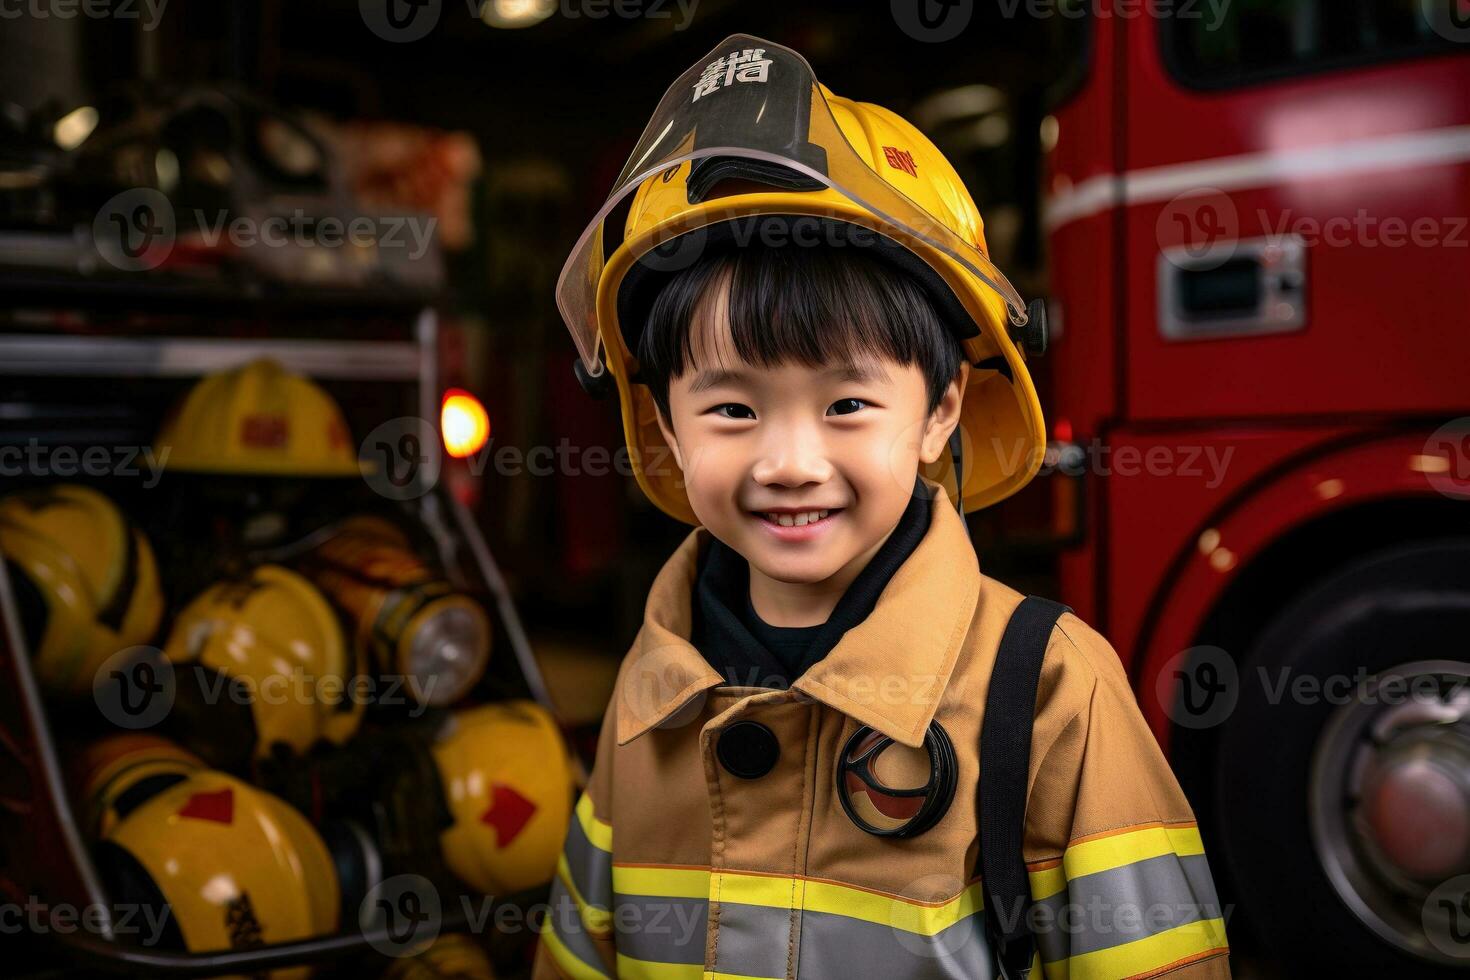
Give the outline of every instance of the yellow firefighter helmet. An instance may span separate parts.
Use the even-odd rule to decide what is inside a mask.
[[[438,937],[429,948],[412,956],[396,959],[380,980],[472,980],[494,980],[493,967],[485,951],[471,938],[462,934],[450,933]]]
[[[448,868],[465,883],[486,894],[506,894],[543,884],[552,878],[571,811],[572,776],[566,747],[551,714],[532,701],[509,701],[455,712],[432,750],[454,823],[439,838]]]
[[[698,523],[658,426],[651,392],[637,381],[636,349],[647,304],[666,275],[688,264],[704,248],[779,222],[790,242],[802,235],[840,236],[842,244],[860,245],[918,279],[957,338],[971,367],[960,420],[966,468],[958,489],[947,457],[923,469],[925,475],[947,487],[968,512],[996,502],[1020,490],[1039,469],[1046,440],[1042,412],[1024,357],[1045,347],[1044,311],[1039,302],[1027,307],[1002,273],[990,262],[981,216],[958,174],[936,147],[914,126],[886,108],[837,96],[822,86],[798,52],[757,38],[738,34],[728,38],[670,86],[599,214],[579,239],[558,280],[558,304],[581,354],[584,376],[610,371],[619,392],[625,436],[637,482],[656,505],[681,521]],[[633,199],[622,227],[613,224],[629,194]],[[660,462],[652,473],[644,462]]]
[[[319,835],[302,815],[274,796],[226,774],[201,769],[151,796],[124,816],[96,848],[97,867],[114,902],[156,909],[167,906],[170,931],[159,945],[176,945],[193,952],[235,950],[328,934],[336,930],[340,914],[338,882],[329,854]],[[306,977],[309,970],[277,971],[276,977]]]
[[[131,525],[111,499],[80,485],[63,484],[19,492],[0,500],[0,553],[23,573],[23,580],[15,583],[38,679],[50,691],[77,694],[91,691],[97,669],[115,652],[153,640],[164,606],[154,554],[143,534]]]
[[[205,768],[202,761],[170,740],[155,735],[136,733],[122,733],[105,737],[86,746],[75,758],[70,771],[84,831],[92,840],[107,836],[124,816],[151,796]]]
[[[361,674],[335,613],[317,588],[297,573],[281,566],[263,565],[238,579],[217,582],[192,601],[177,617],[163,652],[177,671],[191,670],[197,683],[179,682],[171,722],[184,743],[214,764],[229,767],[268,753],[278,744],[303,752],[321,739],[341,745],[358,729],[365,704],[357,683]]]
[[[200,380],[173,410],[155,440],[155,450],[169,469],[220,474],[309,477],[354,476],[361,473],[351,435],[340,408],[318,384],[288,371],[274,360],[260,359],[234,369],[213,374]]]

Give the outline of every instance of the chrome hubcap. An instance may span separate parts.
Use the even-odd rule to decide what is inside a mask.
[[[1470,664],[1450,661],[1425,661],[1406,664],[1365,680],[1327,722],[1315,746],[1309,790],[1311,828],[1316,852],[1333,886],[1346,905],[1380,937],[1428,960],[1464,965],[1468,954],[1457,955],[1446,939],[1464,932],[1453,903],[1443,901],[1446,885],[1461,876],[1470,876]]]

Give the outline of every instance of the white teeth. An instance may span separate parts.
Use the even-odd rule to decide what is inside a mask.
[[[795,514],[779,514],[771,512],[766,512],[764,517],[771,522],[785,527],[796,526],[804,526],[828,517],[830,511],[826,509]]]

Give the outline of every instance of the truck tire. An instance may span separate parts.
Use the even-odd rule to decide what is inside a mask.
[[[1263,630],[1239,672],[1239,700],[1219,731],[1213,815],[1242,910],[1268,951],[1294,976],[1322,972],[1330,975],[1435,978],[1470,978],[1470,538],[1380,550],[1343,568],[1291,601]]]

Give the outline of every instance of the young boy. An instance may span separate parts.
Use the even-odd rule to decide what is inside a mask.
[[[831,96],[795,52],[749,37],[730,38],[670,88],[611,198],[568,262],[558,298],[581,351],[584,382],[612,375],[639,484],[663,510],[697,526],[658,575],[605,717],[594,769],[568,833],[536,962],[536,977],[959,978],[997,975],[976,869],[980,848],[980,730],[1000,639],[1023,596],[982,574],[957,505],[970,510],[1012,494],[1034,474],[1045,429],[1012,327],[1021,302],[986,258],[979,214],[949,164],[917,130],[884,109]],[[1224,923],[1191,811],[1138,710],[1119,660],[1105,639],[1068,612],[1050,630],[1035,700],[1023,842],[1036,960],[1046,977],[1229,977]]]

